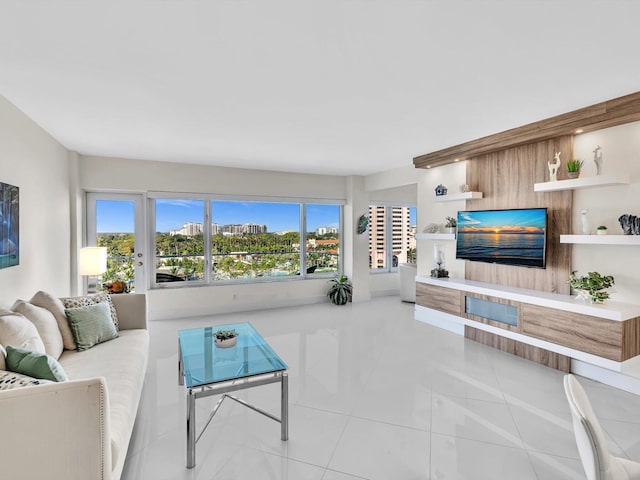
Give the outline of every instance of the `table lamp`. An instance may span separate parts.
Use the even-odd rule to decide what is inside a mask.
[[[91,277],[96,277],[107,271],[107,251],[106,247],[84,247],[80,249],[79,256],[79,274]],[[98,279],[92,289],[90,284],[88,284],[88,292],[93,293],[97,291]]]

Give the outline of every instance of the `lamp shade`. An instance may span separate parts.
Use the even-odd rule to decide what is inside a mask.
[[[79,275],[90,275],[92,276],[99,275],[105,272],[107,268],[107,251],[106,247],[84,247],[80,249],[79,260]]]

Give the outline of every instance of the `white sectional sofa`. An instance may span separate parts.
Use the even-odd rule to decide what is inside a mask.
[[[69,378],[66,382],[52,383],[0,391],[0,453],[1,477],[14,480],[22,479],[77,480],[118,480],[121,476],[143,386],[148,358],[149,338],[147,329],[146,300],[142,294],[122,294],[111,296],[119,322],[119,336],[84,351],[64,350],[58,360]]]

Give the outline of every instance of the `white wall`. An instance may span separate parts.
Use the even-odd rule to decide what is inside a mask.
[[[0,181],[20,187],[20,205],[19,219],[20,237],[20,265],[0,270],[0,307],[10,307],[16,298],[29,299],[38,290],[45,290],[61,297],[70,294],[70,216],[69,171],[67,152],[61,145],[3,97],[0,96]]]
[[[610,234],[622,234],[618,220],[619,216],[626,213],[640,216],[640,122],[636,122],[576,136],[574,143],[574,158],[583,159],[585,163],[581,177],[596,175],[593,151],[597,145],[601,145],[604,159],[603,174],[630,173],[631,184],[627,185],[595,188],[574,191],[573,202],[573,233],[581,233],[580,211],[586,208],[593,230],[599,225],[607,225]],[[594,271],[614,276],[616,283],[615,289],[612,293],[611,299],[632,303],[640,304],[640,247],[636,246],[573,245],[572,268],[583,274]]]
[[[412,205],[417,206],[417,187],[419,179],[422,174],[422,170],[409,166],[365,176],[365,189],[368,194],[368,204],[385,203],[392,203],[402,206]],[[397,295],[400,290],[400,271],[380,273],[374,271],[369,274],[369,287],[372,296]]]
[[[85,156],[80,159],[79,186],[86,191],[120,191],[143,192],[147,191],[208,193],[238,195],[253,195],[284,198],[293,197],[312,199],[342,199],[351,202],[346,187],[348,177],[284,173],[175,163]],[[327,278],[298,281],[293,280],[242,284],[179,288],[154,289],[147,292],[150,319],[164,319],[202,315],[206,314],[278,307],[328,301],[326,297]],[[352,232],[350,225],[345,221],[345,248],[343,259],[347,273],[354,271],[351,249],[347,248],[348,234]],[[356,276],[353,280],[355,293],[368,299],[368,282]]]
[[[434,223],[443,226],[446,221],[446,216],[456,217],[458,210],[465,209],[465,201],[435,202],[435,187],[440,184],[446,186],[449,194],[459,193],[459,186],[466,183],[466,161],[430,169],[424,169],[418,184],[417,232],[422,234],[427,224]],[[449,276],[453,278],[464,278],[464,272],[465,262],[461,260],[455,260],[455,241],[417,240],[418,275],[429,275],[433,265],[433,250],[435,244],[442,245],[445,253],[445,267],[449,272]]]

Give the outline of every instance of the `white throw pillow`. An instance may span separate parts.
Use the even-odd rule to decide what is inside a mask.
[[[41,385],[50,383],[54,383],[51,380],[37,379],[18,373],[7,371],[0,369],[0,391],[5,390],[9,390],[24,387]]]
[[[30,322],[27,318],[16,312],[8,311],[0,312],[0,343],[4,346],[11,345],[15,347],[40,353],[45,353],[45,347],[34,324]]]
[[[17,300],[12,307],[12,310],[23,315],[35,325],[42,340],[47,354],[53,358],[58,359],[64,350],[63,340],[56,320],[53,314],[48,310],[42,307],[39,307],[23,300]]]
[[[76,350],[76,346],[65,312],[65,308],[62,302],[59,298],[53,296],[47,292],[39,291],[34,296],[29,302],[33,304],[46,309],[52,313],[57,321],[59,330],[63,340],[64,348],[68,350]]]

